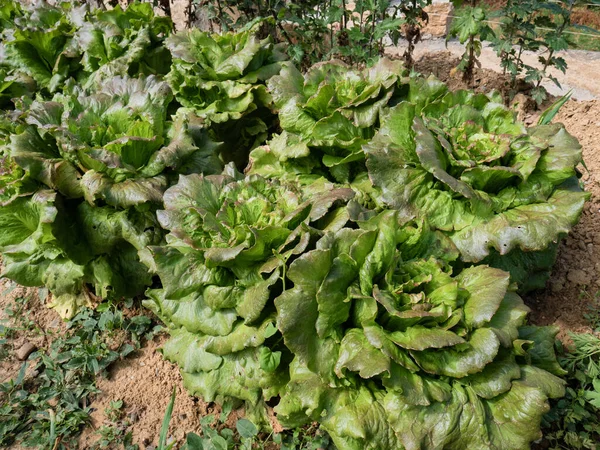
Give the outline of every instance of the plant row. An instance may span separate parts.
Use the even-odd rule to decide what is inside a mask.
[[[559,123],[525,128],[497,96],[449,91],[441,81],[410,75],[401,62],[382,59],[361,71],[332,60],[300,73],[265,33],[265,20],[255,21],[239,32],[213,35],[194,29],[171,34],[168,19],[155,18],[146,4],[98,12],[72,5],[24,7],[8,2],[2,12],[5,62],[0,224],[3,276],[27,286],[45,286],[53,293],[50,305],[66,318],[103,300],[145,295],[145,303],[168,327],[171,338],[162,349],[166,358],[180,365],[186,388],[208,401],[243,401],[247,416],[268,430],[272,406],[279,423],[290,428],[317,420],[341,449],[525,448],[540,435],[540,422],[550,399],[564,395],[562,372],[553,352],[555,329],[526,325],[527,309],[518,293],[543,286],[555,260],[558,243],[577,222],[588,194],[580,188],[576,167],[581,161],[581,146]],[[46,79],[22,80],[38,65],[52,74]],[[25,40],[33,48],[24,52],[23,32],[38,37]],[[60,44],[50,36],[59,28]]]
[[[402,38],[406,41],[406,49],[402,56],[407,68],[412,68],[414,49],[421,39],[424,27],[440,13],[428,9],[432,0],[360,0],[353,2],[337,0],[303,2],[301,6],[287,0],[267,1],[229,0],[204,0],[190,2],[189,21],[193,22],[201,17],[207,18],[209,27],[223,31],[234,30],[258,17],[273,17],[277,21],[269,29],[278,41],[285,42],[291,59],[304,67],[333,57],[342,59],[352,65],[371,63],[385,53],[386,46],[397,46]],[[465,82],[474,85],[474,73],[484,42],[488,42],[500,59],[504,72],[510,79],[509,95],[511,99],[521,89],[520,76],[530,85],[530,94],[540,105],[548,96],[541,82],[548,80],[561,87],[551,68],[565,73],[568,65],[560,53],[568,48],[567,33],[572,29],[589,34],[598,34],[597,30],[571,24],[575,5],[591,3],[572,0],[562,2],[537,0],[515,1],[509,0],[498,10],[493,11],[475,0],[451,0],[456,10],[448,38],[456,36],[465,47],[465,51],[457,68],[461,71]],[[526,51],[539,53],[538,64],[529,64],[524,56]]]

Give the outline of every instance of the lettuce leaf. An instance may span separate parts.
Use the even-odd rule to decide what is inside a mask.
[[[286,287],[285,273],[288,262],[301,254],[327,230],[339,230],[347,221],[346,205],[353,195],[351,189],[338,189],[328,192],[305,193],[294,188],[256,175],[243,177],[230,164],[221,175],[182,175],[177,184],[164,193],[165,209],[157,212],[161,227],[169,231],[166,246],[151,246],[141,252],[143,262],[161,279],[162,288],[147,291],[149,299],[143,303],[158,315],[170,329],[171,339],[164,347],[165,357],[180,365],[186,387],[209,401],[219,398],[234,397],[254,404],[278,395],[287,381],[287,365],[292,356],[284,346],[276,327],[274,297]]]
[[[161,236],[153,213],[132,211],[117,211],[109,206],[93,207],[85,203],[67,201],[54,191],[40,190],[29,196],[20,196],[0,208],[0,250],[3,255],[3,276],[26,286],[46,286],[54,296],[49,305],[65,318],[71,318],[81,306],[92,306],[100,299],[130,297],[141,294],[152,281],[147,269],[139,262],[137,251],[150,244],[160,242]]]
[[[324,171],[340,182],[349,182],[355,175],[355,170],[364,170],[364,154],[360,147],[367,143],[379,125],[381,113],[389,103],[395,103],[402,95],[402,86],[406,81],[407,72],[400,63],[383,58],[372,67],[361,71],[353,70],[340,61],[317,64],[303,75],[292,65],[285,65],[279,75],[270,79],[268,85],[279,114],[280,125],[284,132],[281,138],[296,141],[310,149],[311,157],[320,162]],[[288,167],[297,166],[302,167],[304,158],[310,153],[305,151],[300,154],[289,155]],[[253,161],[252,170],[259,172],[265,162],[261,161],[259,149],[250,156]],[[274,139],[270,145],[275,148],[279,143]],[[277,176],[286,176],[285,171],[280,171]]]

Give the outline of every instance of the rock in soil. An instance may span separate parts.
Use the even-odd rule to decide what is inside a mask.
[[[575,269],[577,270],[570,270],[567,275],[567,279],[571,282],[577,285],[590,285],[589,278],[586,273],[582,270]]]
[[[38,348],[36,346],[29,342],[25,342],[15,353],[16,357],[20,360],[23,361],[27,359],[31,353],[33,353]]]

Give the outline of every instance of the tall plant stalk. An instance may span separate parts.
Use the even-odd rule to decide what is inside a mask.
[[[574,0],[569,0],[569,5],[568,9],[564,10],[563,16],[563,20],[559,27],[554,32],[557,37],[562,37],[563,34],[568,25],[571,23],[571,18],[575,2]],[[551,64],[553,60],[554,55],[556,51],[556,47],[549,47],[549,53],[547,58],[545,58],[543,67],[542,71],[545,75],[548,68]],[[544,78],[540,78],[536,84],[536,88],[539,88]]]

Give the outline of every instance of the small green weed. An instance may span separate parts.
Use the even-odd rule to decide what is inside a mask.
[[[101,437],[92,447],[93,450],[109,448],[122,448],[125,450],[138,450],[139,446],[133,443],[132,431],[127,431],[132,424],[130,419],[126,415],[123,409],[124,404],[122,400],[111,401],[109,407],[105,409],[105,416],[110,423],[104,425],[97,430],[97,434]]]
[[[597,450],[597,444],[600,440],[600,339],[595,333],[570,333],[573,345],[565,350],[559,342],[559,350],[562,354],[560,361],[563,368],[568,371],[566,396],[555,403],[552,409],[544,418],[546,432],[544,436],[551,450],[568,449],[582,449]],[[598,326],[599,311],[594,310],[589,317],[595,320],[594,328]]]
[[[41,334],[44,332],[40,328],[30,316],[31,313],[25,307],[30,298],[27,297],[15,298],[15,302],[7,307],[4,312],[8,320],[12,321],[13,325],[9,327],[13,333],[17,331],[25,331],[32,332],[36,334]]]
[[[334,449],[333,445],[328,435],[319,429],[318,425],[314,423],[307,427],[288,430],[282,433],[262,433],[253,422],[244,418],[238,419],[234,430],[225,425],[234,405],[232,401],[224,401],[220,415],[210,414],[205,416],[200,420],[201,434],[191,433],[186,434],[186,441],[181,450],[243,450],[260,449],[303,450]],[[171,450],[177,444],[168,440],[169,425],[174,407],[176,393],[174,389],[169,403],[166,410],[161,428],[157,450]],[[137,450],[137,448],[124,446],[125,450]],[[123,404],[117,404],[119,409]],[[110,419],[108,409],[106,414]]]
[[[582,293],[585,292],[585,296],[590,303],[588,307],[588,312],[583,315],[595,332],[600,332],[600,291],[597,291],[593,296],[586,291],[582,291]]]
[[[211,449],[226,450],[237,449],[242,450],[278,448],[282,450],[302,450],[334,449],[333,445],[328,435],[321,431],[316,424],[303,428],[299,428],[281,433],[261,433],[254,423],[247,419],[243,418],[237,420],[235,430],[224,426],[226,420],[231,410],[230,405],[224,405],[224,411],[218,416],[211,414],[201,418],[201,436],[194,433],[188,433],[186,437],[186,443],[182,450],[202,450]]]
[[[235,430],[225,427],[218,431],[211,426],[215,419],[214,415],[208,415],[201,419],[202,436],[192,433],[187,434],[184,450],[195,450],[214,449],[225,450],[238,449],[242,450],[276,448],[283,450],[306,450],[329,449],[334,448],[328,435],[324,433],[317,427],[299,428],[288,432],[267,434],[259,433],[258,429],[251,421],[242,418],[237,421]]]
[[[56,450],[72,448],[83,425],[88,422],[92,397],[98,392],[94,379],[113,362],[128,355],[139,347],[142,336],[151,337],[159,330],[153,327],[150,319],[144,316],[126,317],[111,304],[100,305],[97,311],[83,310],[67,324],[65,333],[54,338],[49,347],[33,353],[22,366],[17,377],[0,385],[0,447],[18,443],[26,446]],[[29,327],[27,314],[23,314],[25,300],[15,302],[12,318],[22,318],[11,325],[4,324],[0,332],[6,344],[7,336],[13,336],[25,327]],[[124,444],[131,441],[126,434],[116,434],[112,437]],[[112,413],[114,419],[120,406],[115,402]],[[107,439],[112,431],[104,430]]]

